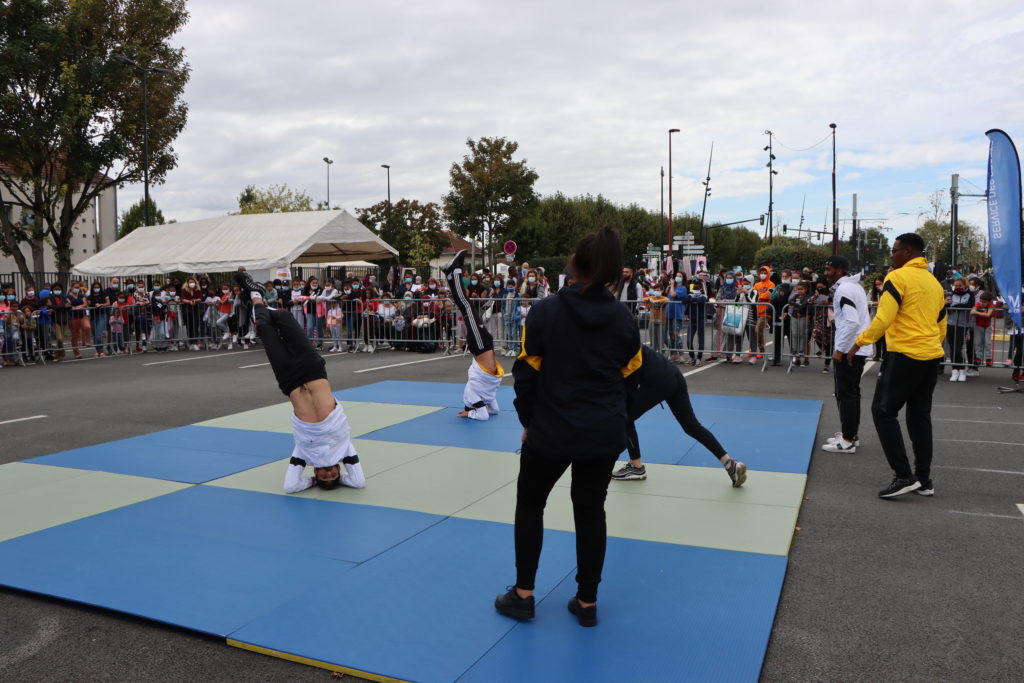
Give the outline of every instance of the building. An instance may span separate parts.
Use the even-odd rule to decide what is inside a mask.
[[[93,200],[92,204],[79,218],[74,228],[74,233],[71,243],[71,265],[76,265],[88,257],[111,245],[117,238],[118,223],[116,186],[112,185]],[[0,210],[6,211],[15,223],[23,219],[22,207],[10,204],[11,197],[4,187],[0,186]],[[12,280],[6,275],[19,272],[18,266],[13,256],[0,253],[0,281],[7,282]],[[44,271],[48,273],[57,271],[56,256],[51,240],[45,240],[44,245]],[[21,249],[31,269],[32,267],[32,256],[27,244],[22,244]]]

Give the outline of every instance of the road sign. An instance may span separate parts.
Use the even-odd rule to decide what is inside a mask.
[[[504,243],[503,249],[506,254],[511,256],[515,254],[517,250],[517,245],[514,241],[510,240]]]

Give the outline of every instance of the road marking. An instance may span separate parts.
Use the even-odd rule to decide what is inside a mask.
[[[465,354],[454,354],[449,356],[443,356],[407,362],[400,363],[352,371],[356,374],[358,374],[397,367],[405,366],[422,363],[453,358],[460,358]]]
[[[1017,504],[1017,506],[1021,513],[1024,514],[1024,504]]]
[[[966,423],[989,424],[996,424],[1011,425],[1024,426],[1024,422],[989,421],[976,420],[954,419],[943,418],[942,422],[961,422]]]
[[[987,517],[992,518],[1001,518],[1017,520],[1019,519],[1016,515],[1003,515],[992,513],[987,513],[973,512],[953,510],[949,510],[948,512],[958,514]]]
[[[969,440],[947,439],[942,439],[942,441],[950,442],[971,443],[1017,446],[1024,446],[1024,443],[1014,442],[1004,442],[980,440]]]
[[[243,351],[213,354],[195,357],[174,359],[172,360],[160,361],[142,364],[144,366],[149,366],[163,364],[175,363],[210,358],[214,358],[255,352],[257,349]]]
[[[952,404],[946,404],[932,403],[933,407],[965,409],[994,410],[1003,410],[1003,407],[995,406],[971,406]]]
[[[246,369],[256,367],[260,367],[270,365],[269,361],[262,363],[254,364],[242,366],[238,366],[239,369]]]
[[[44,418],[49,417],[46,415],[36,415],[27,417],[11,419],[3,421],[0,421],[0,425],[4,425],[9,424],[26,421]]]
[[[682,373],[684,378],[692,375],[714,367],[720,363],[717,362],[711,362],[703,365],[692,370]]]
[[[867,360],[865,366],[862,372],[862,377],[866,375],[869,370],[878,363],[872,360]]]
[[[1007,474],[1020,475],[1024,475],[1024,472],[1020,471],[1012,471],[981,468],[973,468],[950,466],[942,466],[940,465],[935,468],[950,469],[991,473]]]
[[[0,654],[0,671],[15,666],[32,657],[55,641],[59,637],[60,623],[58,618],[54,616],[47,616],[39,620],[39,624],[31,639],[8,654]]]

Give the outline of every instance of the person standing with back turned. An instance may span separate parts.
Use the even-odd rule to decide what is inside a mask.
[[[905,233],[896,238],[891,252],[894,269],[886,276],[876,315],[870,326],[859,335],[846,358],[851,364],[858,350],[886,337],[887,351],[879,373],[872,406],[872,416],[885,455],[894,472],[894,479],[888,487],[879,492],[880,498],[892,498],[914,491],[926,496],[935,494],[930,476],[933,442],[930,413],[938,366],[944,355],[942,344],[944,337],[945,300],[942,287],[931,274],[923,257],[924,241],[916,233]],[[907,408],[906,416],[907,430],[913,445],[915,460],[914,471],[910,467],[897,416],[905,404]]]
[[[635,379],[630,377],[642,364],[639,330],[632,313],[613,296],[622,275],[622,245],[617,231],[607,227],[582,237],[568,263],[576,282],[559,290],[557,295],[536,301],[523,327],[521,350],[512,370],[515,381],[515,407],[523,428],[515,521],[516,583],[494,601],[500,614],[520,620],[534,618],[534,585],[543,539],[543,513],[548,495],[565,470],[572,467],[571,489],[576,535],[578,591],[567,606],[583,626],[596,626],[596,598],[605,556],[607,534],[604,504],[614,464],[626,444],[627,394],[635,391]]]

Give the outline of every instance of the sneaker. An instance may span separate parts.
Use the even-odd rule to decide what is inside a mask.
[[[642,465],[638,468],[632,466],[632,465],[628,463],[611,475],[613,479],[625,481],[630,480],[646,480],[646,468]]]
[[[739,356],[735,356],[731,361],[732,364],[742,364],[742,358]]]
[[[969,377],[976,377],[980,376],[979,370],[977,369],[972,368],[966,370],[966,376]]]
[[[826,443],[834,443],[842,440],[842,432],[836,432],[833,437],[829,437],[826,441]],[[852,442],[854,446],[860,446],[859,437],[855,436]]]
[[[751,356],[749,360],[749,364],[751,365],[755,365],[757,361],[757,359],[753,356]]]
[[[953,369],[949,380],[951,382],[955,382],[959,381],[959,376],[960,370],[956,369]]]
[[[922,496],[929,496],[929,497],[934,495],[934,487],[932,482],[930,479],[920,480],[920,488],[916,489],[916,493]]]
[[[498,596],[495,600],[495,609],[500,613],[506,616],[519,620],[525,620],[534,618],[535,614],[535,600],[533,595],[527,598],[520,598],[516,592],[515,586],[511,586],[506,593]]]
[[[921,484],[917,479],[913,478],[906,479],[894,478],[888,487],[879,492],[879,498],[892,498],[917,490],[921,488]]]
[[[236,271],[233,275],[233,279],[234,283],[240,286],[245,291],[258,294],[265,302],[266,296],[266,292],[263,286],[253,280],[247,271]]]
[[[838,440],[834,441],[830,440],[821,446],[822,450],[827,452],[844,453],[849,453],[851,454],[856,452],[856,445],[852,442],[846,441],[840,437]]]
[[[967,372],[965,369],[960,369],[956,381],[961,382],[966,382]]]
[[[745,482],[747,477],[746,472],[747,469],[745,463],[732,459],[724,466],[732,482],[732,487],[741,487]]]
[[[457,252],[452,258],[447,265],[442,268],[442,271],[445,275],[447,279],[456,269],[461,270],[467,251],[464,249]]]
[[[829,366],[824,366],[821,372],[821,374],[829,374],[831,371]]]
[[[597,625],[597,617],[596,615],[597,609],[595,604],[589,607],[584,607],[580,605],[578,600],[575,596],[570,599],[567,610],[577,617],[580,625],[584,627],[592,627]]]

